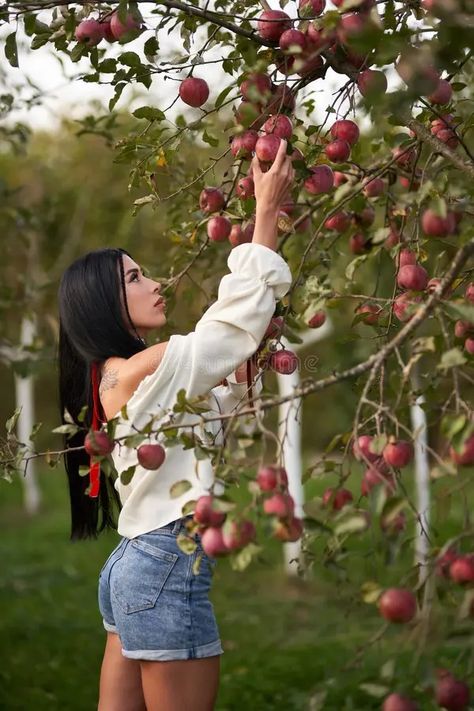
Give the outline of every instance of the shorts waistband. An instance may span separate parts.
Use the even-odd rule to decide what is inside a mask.
[[[157,532],[162,531],[168,531],[176,535],[185,528],[185,523],[193,518],[193,514],[189,514],[191,515],[184,516],[180,518],[170,522],[156,529]]]

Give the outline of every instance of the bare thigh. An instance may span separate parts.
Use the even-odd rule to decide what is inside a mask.
[[[107,632],[107,637],[100,677],[100,693],[98,711],[147,711],[142,688],[140,662],[125,658],[121,653],[122,645],[118,634]]]
[[[172,661],[140,661],[143,688],[147,711],[213,711],[218,691],[220,668],[220,655],[199,659]]]

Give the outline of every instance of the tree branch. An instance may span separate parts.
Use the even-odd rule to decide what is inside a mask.
[[[406,125],[416,134],[418,138],[426,143],[446,158],[461,171],[474,178],[474,163],[469,163],[465,161],[454,151],[436,137],[431,134],[421,123],[414,119],[412,119]]]

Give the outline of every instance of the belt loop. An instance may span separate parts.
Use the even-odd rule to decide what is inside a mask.
[[[176,520],[175,520],[172,531],[173,534],[177,534],[180,532],[183,520],[184,519],[180,518]]]

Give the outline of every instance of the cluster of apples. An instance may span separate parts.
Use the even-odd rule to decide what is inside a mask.
[[[120,20],[117,10],[103,18],[94,19],[92,18],[82,20],[77,26],[75,30],[75,37],[78,42],[83,43],[90,47],[96,46],[103,38],[109,42],[121,41],[123,43],[132,39],[138,36],[142,29],[142,17],[138,10],[127,13],[124,21]]]
[[[436,571],[438,576],[448,579],[457,584],[464,585],[469,584],[474,582],[474,553],[460,554],[453,548],[448,548],[436,561]],[[474,599],[471,608],[471,616],[474,616]]]
[[[303,521],[294,515],[294,501],[288,490],[288,477],[285,468],[277,465],[264,465],[258,469],[256,480],[261,492],[269,495],[264,499],[263,506],[264,512],[273,518],[273,537],[285,542],[298,540],[301,536],[303,531]]]
[[[392,494],[396,488],[396,480],[393,474],[393,469],[400,469],[405,467],[413,460],[413,446],[411,442],[391,436],[382,451],[381,455],[373,450],[372,443],[374,438],[370,435],[360,435],[353,445],[353,453],[357,460],[364,462],[368,467],[363,475],[361,483],[361,494],[367,497],[375,486],[383,484],[388,494]]]
[[[435,699],[438,706],[448,711],[464,711],[469,708],[470,698],[470,691],[468,685],[463,681],[458,679],[446,669],[436,669],[436,681],[434,691]],[[404,694],[394,692],[386,697],[382,706],[382,711],[420,711],[419,705]]]
[[[454,334],[457,339],[464,340],[464,349],[469,355],[474,355],[474,323],[466,320],[457,320],[454,326]],[[459,464],[470,464],[474,462],[474,436],[471,442],[466,442],[464,456],[460,455],[454,454],[453,459]],[[471,282],[467,287],[464,294],[465,299],[469,304],[474,304],[474,282]]]
[[[115,441],[109,438],[106,432],[102,430],[90,430],[86,435],[84,445],[85,451],[91,456],[105,456],[111,453],[115,446]],[[138,447],[137,452],[138,463],[144,468],[150,470],[156,470],[162,465],[166,457],[166,452],[162,445],[158,444],[143,444]]]

